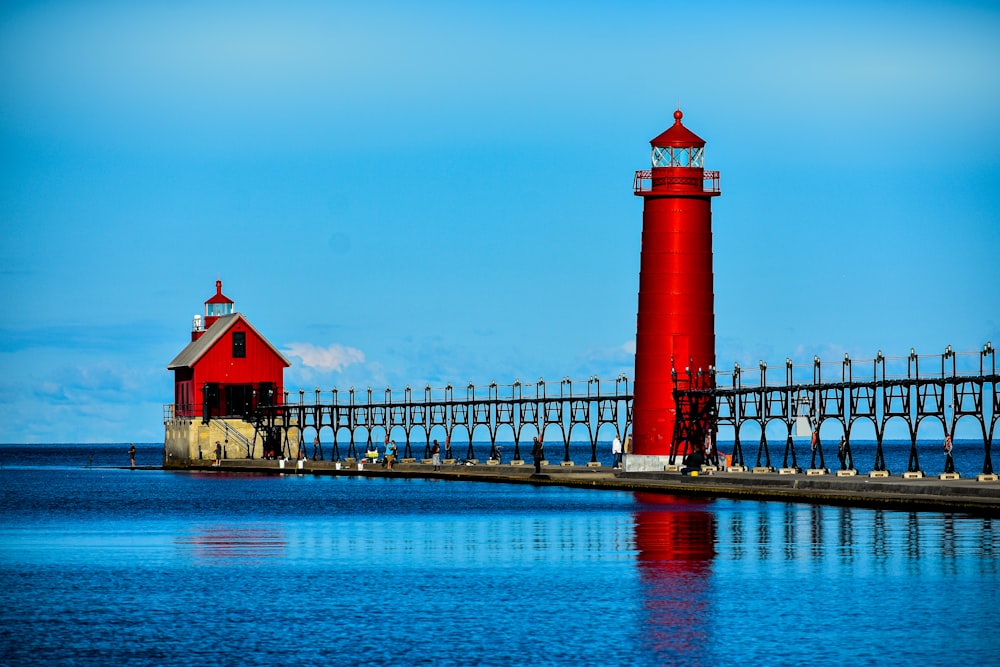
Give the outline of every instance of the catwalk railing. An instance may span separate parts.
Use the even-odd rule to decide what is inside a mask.
[[[475,460],[474,436],[484,430],[490,439],[489,459],[498,455],[497,438],[502,429],[509,429],[514,441],[513,459],[521,459],[520,444],[524,436],[539,437],[551,446],[553,433],[558,433],[564,449],[563,460],[570,461],[570,438],[584,430],[591,445],[591,461],[597,462],[597,440],[602,427],[624,438],[632,423],[632,397],[628,377],[621,375],[611,380],[602,380],[595,376],[583,381],[574,381],[567,377],[557,382],[538,381],[525,384],[516,379],[512,384],[456,387],[433,388],[429,386],[415,390],[408,386],[401,391],[366,389],[299,391],[297,402],[294,393],[285,392],[284,405],[259,407],[250,417],[262,442],[271,443],[286,456],[297,457],[307,450],[307,436],[312,434],[317,458],[325,458],[321,435],[325,428],[332,432],[332,460],[341,460],[341,436],[347,436],[347,458],[359,458],[359,437],[367,444],[380,434],[385,440],[394,439],[397,432],[403,434],[402,458],[413,458],[414,437],[422,437],[424,459],[429,457],[435,430],[440,433],[442,452],[447,460],[454,458],[456,435],[468,440],[464,459]]]
[[[677,423],[670,455],[682,455],[700,444],[714,462],[719,462],[717,444],[720,429],[733,431],[732,464],[742,466],[750,459],[759,467],[772,468],[772,445],[767,435],[778,423],[784,439],[783,468],[799,468],[800,452],[796,450],[792,429],[812,435],[808,452],[810,468],[826,468],[826,442],[842,436],[847,460],[856,468],[850,440],[862,427],[874,430],[876,445],[871,470],[886,470],[883,442],[889,425],[903,423],[911,440],[907,471],[920,471],[917,447],[918,430],[927,436],[927,421],[942,439],[953,437],[960,422],[978,423],[982,439],[983,473],[992,474],[991,446],[1000,420],[1000,379],[997,374],[995,350],[989,342],[977,353],[954,353],[949,347],[943,354],[884,357],[880,351],[873,359],[825,362],[817,357],[802,366],[787,359],[777,372],[763,361],[751,371],[734,364],[733,371],[674,371]],[[283,406],[261,406],[249,416],[266,453],[298,457],[314,442],[314,456],[340,460],[344,444],[347,458],[360,458],[360,444],[382,439],[406,439],[399,448],[403,458],[413,458],[415,449],[428,459],[432,440],[439,438],[445,459],[456,458],[455,449],[465,446],[465,459],[476,460],[475,437],[485,431],[490,441],[488,459],[496,455],[498,434],[507,429],[514,442],[513,459],[522,459],[520,444],[525,437],[540,436],[551,447],[557,433],[563,446],[563,461],[570,461],[570,439],[584,432],[591,446],[591,461],[596,463],[598,434],[627,436],[632,424],[632,394],[629,379],[624,374],[612,380],[588,379],[490,385],[393,390],[338,390],[285,393]],[[743,429],[752,423],[760,432],[755,451],[744,451]],[[332,434],[332,451],[325,452],[321,437],[327,430]]]
[[[919,355],[912,348],[906,357],[885,357],[880,350],[872,360],[852,360],[849,355],[835,362],[823,362],[817,355],[810,364],[797,365],[787,358],[777,377],[762,359],[757,369],[743,369],[737,363],[731,372],[721,372],[716,369],[672,371],[678,416],[671,454],[681,454],[701,444],[718,463],[717,441],[720,427],[733,429],[733,465],[746,465],[740,431],[749,423],[761,430],[755,458],[756,467],[771,467],[771,447],[766,436],[769,424],[782,423],[785,430],[783,468],[798,468],[798,458],[793,439],[793,428],[811,434],[809,468],[826,468],[822,432],[843,438],[844,451],[838,446],[838,455],[855,462],[850,441],[860,421],[872,424],[877,443],[872,470],[886,470],[883,443],[887,427],[892,421],[904,422],[911,442],[907,472],[920,472],[917,444],[918,431],[925,420],[939,424],[943,449],[949,460],[954,432],[961,421],[972,421],[978,424],[983,444],[983,474],[992,474],[991,446],[1000,418],[1000,379],[996,367],[996,351],[988,341],[979,352],[955,353],[950,346],[941,355]],[[823,378],[833,372],[835,380]]]

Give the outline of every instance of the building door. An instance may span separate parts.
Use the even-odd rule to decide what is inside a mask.
[[[242,417],[246,416],[251,410],[253,395],[253,385],[227,385],[225,388],[225,412],[226,416],[235,417],[237,416]]]
[[[203,389],[204,394],[203,401],[203,416],[206,421],[213,417],[220,416],[220,389],[218,383],[206,383]]]
[[[275,383],[271,382],[262,382],[258,384],[258,388],[255,407],[260,406],[271,406],[277,404],[277,387]]]

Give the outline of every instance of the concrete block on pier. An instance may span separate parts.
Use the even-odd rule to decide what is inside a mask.
[[[591,461],[587,463],[587,467],[590,468],[597,468],[601,467],[601,462]]]
[[[486,461],[486,465],[499,465],[498,461],[494,459],[489,459]]]
[[[521,466],[525,465],[525,461],[520,459],[517,459],[510,461],[510,465],[517,466]]]
[[[811,468],[806,471],[807,476],[818,476],[825,475],[829,474],[829,470],[825,468]]]
[[[727,472],[736,473],[748,472],[748,467],[744,465],[731,465],[726,470]]]
[[[939,474],[939,479],[944,480],[955,480],[960,479],[960,474],[955,472],[947,473],[948,472]]]
[[[757,466],[752,469],[752,473],[756,474],[773,473],[775,468],[766,466]]]
[[[572,467],[575,465],[573,461],[561,461],[560,464],[563,467]]]
[[[921,471],[907,471],[902,474],[903,479],[920,479],[924,477],[924,473]]]
[[[890,471],[886,470],[874,470],[869,472],[869,478],[886,478],[890,477]]]
[[[452,458],[447,458],[442,460],[442,465],[455,465],[456,463],[456,459]]]
[[[433,463],[433,459],[431,458],[423,458],[425,459],[421,459],[421,463],[424,464],[431,464]]]
[[[793,467],[783,467],[777,470],[780,475],[785,475],[796,474],[800,472],[800,469]],[[757,469],[755,467],[754,472],[757,472]]]
[[[401,463],[416,463],[417,459],[415,458],[403,458],[398,461]]]
[[[856,476],[858,473],[856,469],[848,469],[844,470],[838,470],[836,474],[839,477],[849,477]]]
[[[681,462],[680,456],[624,454],[622,461],[622,469],[624,473],[641,472],[654,472],[658,473],[666,471],[673,471],[667,466],[674,465],[678,465],[677,471]]]
[[[682,466],[678,464],[664,464],[664,472],[679,472]]]
[[[719,469],[719,467],[714,465],[703,465],[700,470],[704,473],[708,473],[717,472]]]
[[[1000,481],[1000,477],[996,474],[980,474],[975,478],[979,482],[995,482]]]

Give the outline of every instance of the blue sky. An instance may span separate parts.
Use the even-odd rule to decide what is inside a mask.
[[[162,405],[172,400],[172,377],[164,367],[188,341],[190,324],[219,277],[240,311],[294,362],[285,379],[289,389],[509,382],[514,378],[611,377],[632,370],[642,202],[631,193],[633,172],[649,166],[649,140],[668,127],[679,104],[687,126],[706,140],[706,168],[720,170],[723,195],[714,201],[716,323],[719,366],[854,356],[977,350],[1000,335],[1000,6],[983,2],[676,3],[658,2],[205,2],[7,2],[0,9],[0,313],[0,442],[162,441]]]

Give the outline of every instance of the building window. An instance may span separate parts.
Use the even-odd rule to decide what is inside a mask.
[[[246,358],[246,332],[237,331],[232,333],[232,354],[233,358]]]

